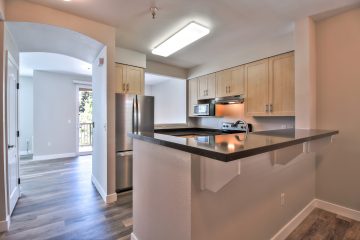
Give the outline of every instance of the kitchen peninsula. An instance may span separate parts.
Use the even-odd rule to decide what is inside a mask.
[[[312,189],[314,172],[303,171],[315,162],[309,161],[303,156],[312,154],[330,143],[333,137],[339,131],[289,129],[262,132],[227,134],[212,134],[197,136],[193,134],[159,133],[146,133],[130,134],[134,139],[134,211],[133,216],[134,224],[133,239],[142,240],[165,240],[170,239],[174,240],[251,239],[269,239],[283,226],[312,199],[313,194],[304,194],[300,189]],[[254,233],[254,226],[259,226],[262,230]]]

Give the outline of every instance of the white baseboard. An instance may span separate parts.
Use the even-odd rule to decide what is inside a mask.
[[[6,220],[2,221],[0,221],[0,233],[3,232],[5,232],[9,230],[10,226],[10,217],[8,216],[7,215]]]
[[[44,155],[35,155],[33,156],[33,160],[37,161],[44,160],[48,160],[57,159],[66,158],[75,157],[78,155],[75,153],[65,153],[63,154]]]
[[[314,199],[299,213],[276,234],[270,239],[273,240],[283,240],[298,227],[303,220],[316,208],[322,209],[329,212],[358,221],[360,221],[360,211],[348,208],[335,204],[321,200],[317,199]]]
[[[298,227],[303,220],[315,209],[315,205],[316,199],[314,199],[302,210],[292,219],[277,233],[270,239],[273,240],[283,240]]]
[[[112,203],[117,201],[117,193],[114,193],[106,196],[106,201],[105,201],[107,204]]]
[[[131,240],[139,240],[132,231],[131,236]]]
[[[20,156],[28,155],[32,155],[34,153],[25,151],[21,151],[19,152]]]
[[[91,178],[91,180],[94,185],[104,201],[107,204],[117,201],[117,194],[115,193],[108,195],[107,195],[105,191],[100,184],[96,178],[92,175]]]
[[[315,201],[315,207],[322,209],[326,211],[331,212],[338,215],[348,218],[358,221],[360,221],[360,211],[359,211],[345,207],[335,204],[321,200],[317,199]]]

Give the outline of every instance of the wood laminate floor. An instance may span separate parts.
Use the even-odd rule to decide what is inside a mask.
[[[131,192],[120,195],[117,202],[109,205],[105,204],[91,182],[91,155],[82,157],[43,161],[37,161],[21,160],[20,164],[22,195],[14,211],[11,221],[10,232],[0,234],[0,240],[27,239],[35,240],[40,239],[56,239],[63,240],[72,239],[76,240],[87,239],[110,239],[129,240],[132,229],[132,196]],[[315,209],[286,240],[360,240],[360,222],[351,221],[319,209]]]
[[[91,156],[84,156],[76,158],[72,158],[44,161],[36,161],[20,160],[21,184],[22,195],[16,206],[11,219],[10,231],[0,235],[0,240],[24,239],[28,240],[45,239],[72,239],[76,240],[85,239],[114,239],[129,240],[132,229],[132,197],[131,192],[123,194],[119,197],[117,202],[112,204],[106,205],[94,187],[91,182]]]
[[[315,209],[290,235],[286,240],[360,240],[360,222],[354,221],[320,209]]]

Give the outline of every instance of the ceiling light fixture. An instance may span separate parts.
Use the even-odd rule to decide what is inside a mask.
[[[197,23],[193,22],[192,22],[177,32],[169,38],[154,49],[152,51],[153,54],[158,55],[165,57],[167,57],[188,45],[189,45],[194,42],[207,35],[210,31],[209,29]]]

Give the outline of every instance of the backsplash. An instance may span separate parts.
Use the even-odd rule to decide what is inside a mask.
[[[244,117],[244,104],[232,104],[228,105],[216,105],[216,115],[225,116],[223,117],[212,117],[198,118],[195,124],[199,127],[210,128],[214,128],[218,129],[222,127],[222,122],[234,122],[241,119],[253,125],[253,131],[259,131],[279,129],[286,128],[294,128],[295,124],[295,117]]]

